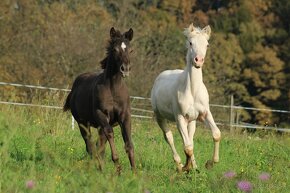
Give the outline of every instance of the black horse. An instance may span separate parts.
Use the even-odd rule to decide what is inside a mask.
[[[131,28],[123,34],[116,30],[112,27],[110,31],[110,38],[107,50],[107,56],[101,62],[101,67],[105,70],[101,73],[85,73],[78,76],[73,84],[72,89],[67,98],[63,108],[65,112],[70,109],[73,116],[78,123],[81,134],[85,142],[87,151],[90,155],[94,155],[95,152],[103,157],[105,149],[105,145],[108,139],[110,146],[112,155],[112,159],[116,166],[118,172],[121,169],[114,141],[114,136],[113,127],[120,124],[122,136],[125,144],[125,149],[128,155],[132,169],[135,170],[134,152],[131,135],[131,121],[130,100],[127,86],[126,85],[122,78],[129,75],[130,67],[129,53],[131,52],[130,47],[130,42],[133,37],[133,31]],[[93,140],[91,140],[91,133],[90,126],[97,128],[99,128],[99,138],[97,144],[93,144]]]

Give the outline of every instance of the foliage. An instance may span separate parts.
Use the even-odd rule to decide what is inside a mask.
[[[261,45],[257,45],[253,52],[248,55],[248,59],[246,62],[246,67],[243,73],[247,87],[251,96],[248,100],[244,101],[258,108],[270,108],[266,105],[273,103],[281,96],[281,85],[285,85],[285,75],[281,72],[283,68],[283,62],[276,56],[276,52],[272,49],[268,47],[262,47]],[[265,113],[258,115],[261,117],[256,117],[256,120],[258,120],[270,122],[275,120],[270,113]]]
[[[240,96],[246,95],[242,92],[246,89],[242,89],[243,85],[237,84],[240,74],[241,70],[241,66],[244,56],[238,40],[237,36],[233,34],[228,34],[226,35],[222,33],[217,33],[213,35],[212,40],[210,40],[210,46],[208,50],[208,55],[206,59],[206,65],[204,69],[204,80],[210,91],[216,97],[223,99],[219,101],[212,101],[215,103],[226,103],[226,100],[224,98],[224,94],[228,95],[235,94],[237,100],[240,100]],[[219,85],[223,85],[220,89],[216,89]]]
[[[209,90],[210,97],[214,103],[228,104],[229,95],[233,94],[235,98],[235,105],[244,105],[252,107],[260,107],[290,110],[290,84],[286,84],[290,79],[290,42],[289,11],[290,3],[286,0],[277,1],[273,0],[230,0],[220,1],[182,0],[178,1],[170,0],[166,1],[160,0],[120,0],[61,0],[21,0],[17,1],[4,0],[0,2],[0,76],[1,81],[35,84],[54,87],[67,87],[72,84],[73,80],[78,74],[88,71],[100,71],[99,63],[105,55],[106,43],[109,37],[109,29],[113,26],[124,31],[132,27],[134,30],[132,62],[132,76],[127,80],[132,95],[149,96],[154,79],[162,71],[167,69],[184,68],[185,62],[185,41],[182,30],[192,22],[196,25],[202,27],[209,24],[212,28],[212,35],[204,69],[204,80]],[[264,115],[256,115],[252,112],[248,112],[247,121],[258,122],[264,122],[266,118],[271,125],[285,124],[289,123],[289,117],[268,113]],[[4,88],[5,92],[0,94],[1,99],[12,98],[18,99],[25,96],[20,93],[13,96],[11,88]]]

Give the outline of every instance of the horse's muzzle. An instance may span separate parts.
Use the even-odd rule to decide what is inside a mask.
[[[129,65],[123,65],[123,63],[120,67],[120,71],[122,75],[122,77],[124,77],[129,76],[130,70],[130,69]]]
[[[201,65],[197,64],[194,62],[192,62],[192,66],[193,66],[197,69],[201,68]]]
[[[204,58],[200,56],[195,56],[197,57],[193,58],[193,62],[192,63],[194,64],[192,64],[195,68],[199,69],[197,68],[201,68],[204,62]]]

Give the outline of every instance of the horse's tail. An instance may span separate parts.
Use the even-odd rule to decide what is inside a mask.
[[[69,110],[72,108],[70,106],[71,92],[70,92],[67,97],[65,103],[63,107],[63,110],[64,112]]]

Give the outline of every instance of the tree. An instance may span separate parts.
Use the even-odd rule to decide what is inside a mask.
[[[261,108],[268,109],[275,108],[275,103],[281,95],[281,88],[285,83],[285,75],[283,72],[284,62],[279,59],[276,52],[272,48],[261,46],[263,45],[259,44],[254,48],[254,51],[248,55],[247,60],[245,60],[245,65],[246,67],[243,72],[242,80],[246,86],[249,93],[251,97],[245,98],[245,105],[250,105],[257,108]],[[256,121],[263,125],[265,122],[272,123],[279,123],[279,117],[274,117],[271,112],[262,112],[264,113],[254,114],[253,115],[252,121]]]

